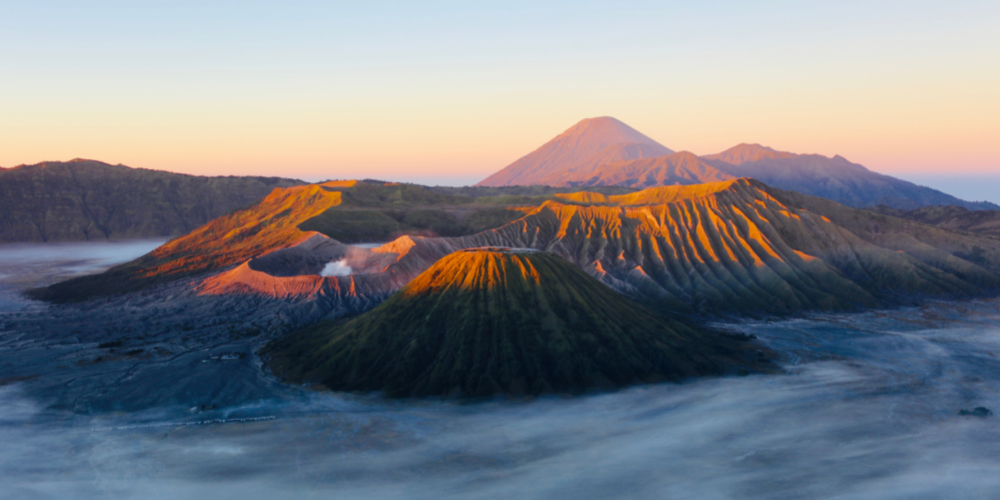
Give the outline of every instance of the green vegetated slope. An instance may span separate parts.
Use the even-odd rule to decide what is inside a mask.
[[[596,192],[606,195],[615,195],[631,193],[638,189],[623,186],[565,187],[557,187],[542,185],[529,185],[525,186],[467,186],[457,187],[437,186],[427,188],[445,194],[495,199],[508,197],[512,198],[521,197],[528,199],[537,199],[541,197],[550,197],[558,193],[591,192]]]
[[[500,392],[517,395],[550,392],[575,393],[591,389],[723,373],[762,364],[746,354],[750,343],[659,317],[618,294],[558,256],[539,252],[525,253],[494,249],[458,251],[447,255],[375,309],[343,324],[321,324],[273,342],[263,351],[272,369],[286,380],[320,383],[333,390],[383,391],[392,396],[424,396],[429,395],[484,396]]]
[[[431,237],[439,236],[446,237],[468,235],[495,228],[522,217],[525,211],[517,207],[534,207],[549,199],[556,199],[557,194],[580,191],[572,188],[526,187],[494,188],[475,187],[467,188],[426,187],[410,184],[389,183],[377,181],[361,181],[342,188],[332,187],[343,191],[343,203],[303,223],[300,228],[306,231],[316,231],[344,243],[382,242],[391,240],[403,235]],[[631,192],[632,189],[614,187],[605,191],[615,194]]]
[[[0,171],[0,242],[37,242],[80,241],[177,236],[188,232],[220,216],[257,203],[275,188],[299,185],[301,181],[270,177],[202,177],[114,165],[88,160],[75,160],[67,162],[47,162]]]
[[[429,236],[456,236],[469,234],[500,225],[520,217],[522,212],[477,203],[474,197],[441,193],[417,185],[364,181],[329,187],[342,193],[343,203],[324,212],[304,222],[300,227],[303,231],[317,231],[339,241],[347,243],[388,241],[405,234]],[[485,225],[497,224],[489,227],[481,227]]]
[[[936,289],[966,290],[972,293],[985,289],[989,290],[996,287],[996,276],[1000,274],[1000,240],[984,235],[955,230],[868,211],[851,209],[826,199],[771,188],[771,193],[783,202],[801,209],[823,214],[835,224],[844,228],[868,244],[906,255],[943,274],[935,276]]]
[[[341,192],[342,202],[303,222],[297,227],[304,231],[315,231],[345,243],[386,242],[404,235],[427,237],[450,237],[470,235],[496,228],[523,217],[525,213],[549,200],[558,200],[567,194],[581,192],[584,188],[554,188],[543,186],[432,188],[418,185],[375,181],[334,181],[322,184],[326,190]],[[619,195],[635,192],[630,188],[613,186],[586,190],[607,195]]]
[[[970,210],[966,208],[952,205],[927,206],[912,210],[902,210],[883,205],[869,209],[874,212],[945,228],[970,232],[1000,238],[1000,210]]]

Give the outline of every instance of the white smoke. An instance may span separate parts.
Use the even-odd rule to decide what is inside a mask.
[[[341,259],[341,260],[328,263],[320,272],[320,276],[326,277],[333,276],[347,276],[352,274],[352,268],[346,264],[346,259]]]

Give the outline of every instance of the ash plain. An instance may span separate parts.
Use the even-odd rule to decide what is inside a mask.
[[[19,247],[16,260],[0,246],[0,285],[4,299],[0,322],[0,498],[271,498],[830,498],[1000,498],[1000,423],[996,417],[961,416],[960,409],[1000,408],[1000,300],[930,301],[919,306],[852,314],[808,314],[779,321],[741,321],[715,325],[752,334],[783,355],[785,374],[722,378],[646,386],[576,398],[544,397],[529,401],[460,402],[433,400],[403,401],[315,391],[279,383],[262,371],[254,351],[268,339],[336,312],[317,304],[198,296],[186,281],[149,293],[72,305],[54,306],[27,301],[11,291],[137,257],[157,242],[65,245],[51,258],[51,246]]]

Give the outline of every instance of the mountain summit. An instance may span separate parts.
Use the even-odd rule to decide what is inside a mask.
[[[583,120],[537,149],[479,183],[478,186],[535,185],[539,184],[558,185],[563,177],[570,174],[579,175],[592,171],[601,165],[616,162],[664,156],[675,152],[613,117],[598,117]]]
[[[623,186],[637,188],[714,182],[748,177],[760,180],[774,187],[826,198],[850,206],[860,208],[883,204],[896,209],[908,210],[931,205],[955,205],[973,210],[1000,209],[997,205],[986,202],[969,202],[939,191],[871,171],[840,156],[828,157],[815,154],[794,154],[758,144],[740,144],[720,153],[698,157],[688,152],[676,153],[610,116],[583,120],[536,150],[480,182],[477,186],[515,186],[538,185],[561,187],[600,186]]]

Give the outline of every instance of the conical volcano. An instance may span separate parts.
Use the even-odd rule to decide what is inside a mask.
[[[346,323],[319,325],[272,343],[264,350],[271,368],[286,380],[323,384],[332,390],[383,391],[390,396],[485,396],[498,393],[517,395],[551,392],[572,393],[595,389],[721,373],[745,365],[741,352],[752,347],[748,343],[711,332],[704,332],[659,316],[621,296],[560,257],[548,253],[497,249],[475,249],[455,252],[443,258],[378,307]]]
[[[546,185],[561,185],[566,176],[581,176],[592,171],[601,165],[610,163],[669,155],[675,152],[613,117],[596,117],[582,120],[534,151],[516,161],[476,185],[481,186]]]

